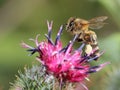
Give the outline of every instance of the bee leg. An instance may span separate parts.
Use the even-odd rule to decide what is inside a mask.
[[[76,41],[78,42],[82,42],[83,40],[79,38],[77,38]]]
[[[89,58],[94,58],[95,61],[98,60],[100,54],[98,45],[97,41],[97,37],[95,33],[96,32],[90,31],[88,32],[86,32],[84,36],[84,40],[86,41],[85,53],[87,54]]]
[[[81,32],[78,36],[79,37],[75,40],[78,42],[83,42],[82,34]]]
[[[98,45],[98,44],[94,45],[90,45],[93,47],[94,51],[90,56],[93,57],[97,57],[93,60],[97,61],[98,60],[100,55],[100,51]]]
[[[87,57],[88,61],[88,62],[92,60],[96,60],[97,59],[95,53],[94,54],[93,49],[91,45],[90,44],[86,44],[85,48],[85,52],[84,56]],[[89,59],[90,59],[90,60],[89,61]]]

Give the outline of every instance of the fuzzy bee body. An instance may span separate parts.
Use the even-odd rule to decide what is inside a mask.
[[[86,44],[85,51],[86,54],[90,54],[93,50],[95,50],[93,54],[91,55],[95,55],[90,57],[98,56],[100,52],[99,51],[98,43],[97,40],[97,36],[95,32],[89,29],[99,29],[103,27],[105,23],[103,22],[109,17],[105,16],[100,16],[102,17],[97,17],[90,20],[86,20],[79,18],[75,18],[73,17],[69,18],[66,26],[66,30],[72,34],[72,35],[76,35],[77,34],[78,36],[76,40],[78,42],[84,42]]]

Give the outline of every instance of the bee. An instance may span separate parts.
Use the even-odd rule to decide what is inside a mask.
[[[75,40],[78,42],[84,42],[86,46],[85,47],[85,54],[88,55],[94,50],[95,50],[91,57],[99,56],[100,54],[100,52],[97,40],[97,34],[93,31],[90,29],[99,29],[103,27],[106,23],[104,21],[109,17],[105,16],[99,16],[101,17],[96,17],[90,20],[86,20],[79,18],[72,17],[68,19],[68,21],[66,25],[66,30],[72,34],[73,35],[78,35],[77,39]],[[96,60],[99,58],[95,59]]]

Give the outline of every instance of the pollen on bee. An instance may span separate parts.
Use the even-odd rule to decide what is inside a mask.
[[[85,48],[85,52],[86,54],[90,54],[92,52],[92,48],[90,44],[87,44]]]

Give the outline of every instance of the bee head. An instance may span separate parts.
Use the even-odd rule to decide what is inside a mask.
[[[74,22],[76,18],[74,17],[70,17],[67,22],[66,25],[66,29],[69,33],[69,31],[73,31],[75,23],[76,22]]]

